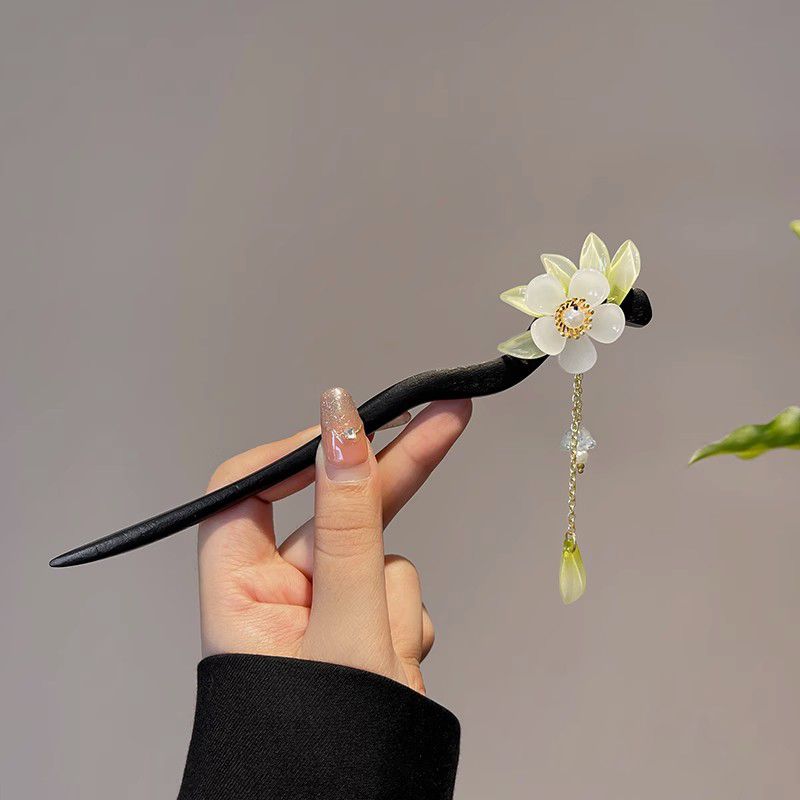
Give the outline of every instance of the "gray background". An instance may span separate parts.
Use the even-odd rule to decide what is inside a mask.
[[[590,580],[584,600],[565,609],[555,590],[568,464],[557,446],[568,416],[569,380],[553,363],[514,391],[477,403],[470,432],[388,534],[389,546],[417,562],[439,637],[425,672],[431,695],[457,712],[464,726],[458,798],[795,798],[798,790],[798,453],[778,453],[750,463],[721,459],[685,468],[691,450],[742,422],[765,420],[798,397],[800,245],[786,226],[800,211],[799,5],[793,0],[633,2],[40,2],[5,0],[0,13],[0,193],[3,555],[0,559],[0,793],[3,799],[175,796],[191,725],[198,632],[193,532],[101,565],[56,572],[46,566],[53,554],[198,494],[215,464],[233,453],[315,422],[318,392],[341,383],[359,400],[413,371],[491,358],[495,343],[522,329],[523,317],[497,301],[496,294],[539,273],[539,252],[576,254],[587,231],[596,230],[613,248],[630,236],[644,255],[640,283],[654,299],[655,323],[605,350],[586,382],[586,420],[600,444],[579,493],[579,528]],[[309,492],[280,506],[278,520],[287,532],[309,511]]]

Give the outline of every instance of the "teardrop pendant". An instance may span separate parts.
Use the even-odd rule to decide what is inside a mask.
[[[571,604],[580,598],[586,589],[586,574],[579,547],[573,539],[565,538],[563,547],[559,577],[559,586],[562,599],[565,604]]]

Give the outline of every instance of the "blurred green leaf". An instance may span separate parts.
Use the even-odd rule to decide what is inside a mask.
[[[792,222],[791,221],[790,226],[791,228],[798,237],[800,237],[800,220],[796,220]]]
[[[790,406],[779,414],[772,420],[764,424],[746,425],[734,430],[725,437],[698,450],[693,454],[689,462],[691,464],[708,457],[723,454],[732,454],[744,459],[752,459],[771,449],[782,448],[800,449],[800,406]]]

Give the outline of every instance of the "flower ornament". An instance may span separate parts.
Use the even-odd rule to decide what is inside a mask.
[[[549,355],[558,355],[561,368],[574,375],[586,372],[594,366],[598,355],[593,340],[605,344],[615,342],[621,335],[625,326],[625,316],[619,305],[632,287],[640,272],[640,254],[630,239],[622,244],[612,260],[604,243],[595,233],[590,233],[583,244],[577,269],[570,259],[560,255],[542,254],[541,259],[546,272],[536,277],[526,286],[519,286],[502,293],[501,300],[535,318],[529,330],[502,343],[498,348],[503,353],[525,359],[534,359]]]
[[[527,360],[539,359],[547,355],[557,355],[561,367],[573,376],[570,425],[562,440],[562,447],[569,455],[569,474],[566,531],[563,537],[558,589],[565,604],[571,604],[582,596],[586,588],[586,572],[576,537],[576,496],[578,477],[584,473],[590,450],[596,446],[595,440],[583,424],[583,374],[593,367],[597,359],[596,342],[607,344],[618,340],[625,327],[625,315],[620,306],[640,274],[640,254],[631,240],[624,242],[611,260],[606,244],[595,234],[591,233],[585,238],[577,269],[571,260],[561,255],[543,254],[541,258],[545,273],[534,278],[528,284],[513,288],[500,295],[501,300],[534,318],[528,330],[498,345],[500,353]]]

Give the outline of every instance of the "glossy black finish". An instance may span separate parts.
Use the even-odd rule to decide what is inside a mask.
[[[237,503],[280,482],[313,464],[319,441],[317,437],[279,460],[237,481],[196,499],[60,555],[50,561],[52,567],[72,566],[107,558],[157,541],[192,526]],[[538,369],[547,359],[527,361],[505,355],[481,364],[429,371],[408,378],[386,389],[358,407],[367,433],[371,433],[406,411],[435,400],[487,396],[513,387]],[[642,289],[632,289],[621,305],[628,326],[643,327],[651,321],[652,311],[649,299]]]

